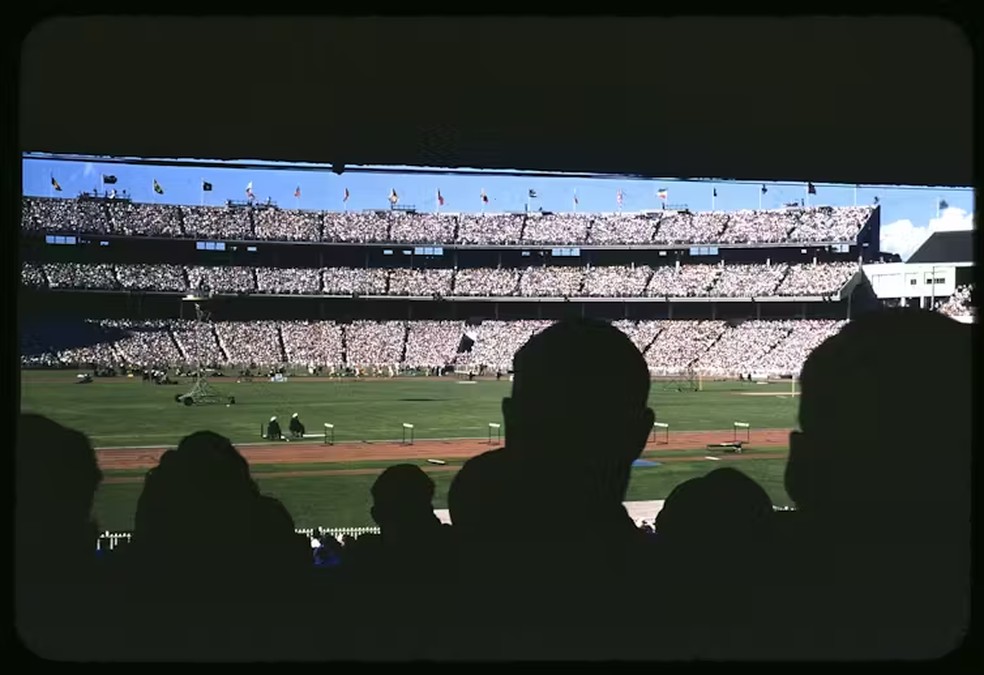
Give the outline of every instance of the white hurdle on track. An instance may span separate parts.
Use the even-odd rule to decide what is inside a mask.
[[[664,440],[663,444],[668,444],[669,432],[669,424],[661,422],[654,422],[653,426],[652,439],[654,443],[658,443],[657,434],[657,429],[661,429],[664,430]]]
[[[746,442],[750,442],[750,423],[745,422],[734,421],[733,426],[734,434],[733,439],[736,443],[738,441],[739,429],[744,429],[746,434]]]
[[[324,439],[324,443],[327,445],[334,445],[335,437],[334,424],[325,422],[324,425],[325,432]]]
[[[405,422],[402,424],[403,434],[402,444],[407,445],[413,445],[414,441],[414,425],[411,423],[407,423]],[[409,433],[409,444],[407,441],[408,431]]]
[[[488,422],[488,445],[493,445],[493,432],[496,437],[496,444],[501,443],[501,423]]]

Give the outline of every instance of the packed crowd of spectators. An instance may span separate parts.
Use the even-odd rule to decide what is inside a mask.
[[[727,324],[722,321],[712,321],[662,321],[656,322],[659,332],[644,354],[651,373],[658,376],[676,376],[684,374],[691,370],[692,363],[716,341],[727,329]]]
[[[303,364],[313,367],[317,366],[338,367],[344,364],[343,326],[332,321],[294,321],[280,323],[280,332],[287,362],[295,364]]]
[[[522,241],[533,244],[554,244],[583,243],[587,241],[587,235],[591,222],[591,216],[579,214],[560,214],[544,215],[532,213],[526,218]]]
[[[856,262],[834,262],[808,265],[788,265],[788,272],[774,292],[775,295],[790,296],[819,295],[834,295],[860,270]]]
[[[121,264],[116,266],[116,276],[122,288],[128,290],[139,291],[185,292],[188,288],[183,266],[167,264]]]
[[[274,268],[258,267],[256,271],[256,280],[257,288],[260,293],[285,294],[318,294],[322,288],[322,271],[317,268]]]
[[[794,321],[769,321],[753,320],[744,322],[723,332],[718,340],[714,343],[695,360],[693,368],[704,375],[712,377],[728,377],[746,373],[757,364],[762,357],[788,336]]]
[[[720,272],[708,294],[717,297],[756,297],[773,295],[775,289],[787,272],[788,264],[774,264],[767,265],[720,265]]]
[[[948,316],[955,317],[971,316],[975,313],[972,304],[972,287],[970,285],[957,287],[954,292],[945,302],[940,305],[938,311]]]
[[[137,203],[115,200],[24,198],[22,202],[21,226],[23,230],[157,236],[253,239],[276,241],[319,241],[361,243],[454,244],[478,245],[495,244],[601,244],[758,243],[838,241],[853,240],[872,213],[872,207],[820,207],[712,212],[667,211],[644,214],[545,214],[540,212],[503,214],[453,214],[395,211],[375,212],[327,212],[277,208],[270,206],[181,206]]]
[[[209,325],[179,320],[162,321],[92,320],[80,326],[68,323],[63,330],[42,331],[27,325],[21,333],[22,367],[84,364],[123,367],[144,367],[205,362],[212,367],[244,368],[249,365],[324,368],[333,373],[345,368],[362,368],[365,375],[394,374],[416,369],[440,369],[451,366],[464,371],[507,371],[510,359],[517,346],[552,323],[544,320],[486,321],[471,327],[460,321],[356,321],[347,325],[328,321],[221,321]],[[831,320],[751,320],[733,326],[723,321],[672,320],[614,321],[644,355],[655,376],[674,376],[690,372],[729,377],[752,372],[775,376],[796,374],[807,354],[823,339],[839,330],[845,323]]]
[[[180,237],[184,235],[181,211],[180,207],[171,205],[161,204],[138,203],[122,201],[113,201],[108,204],[108,210],[112,233],[128,236],[143,236]]]
[[[378,295],[431,297],[476,296],[501,297],[518,295],[526,297],[751,297],[835,294],[857,270],[856,263],[825,263],[790,265],[784,263],[717,265],[701,264],[649,266],[532,266],[524,269],[476,268],[453,269],[449,268],[286,268],[201,266],[50,263],[42,265],[23,263],[21,284],[32,287],[107,290],[117,289],[170,292],[203,291],[230,294],[273,293],[277,294]]]
[[[371,269],[355,268],[327,268],[322,271],[322,286],[323,292],[329,295],[386,295],[389,275],[387,270],[375,268]]]
[[[598,267],[594,266],[586,268],[583,286],[583,295],[594,297],[639,297],[645,295],[645,290],[653,271],[649,266],[642,265],[636,266],[614,265]]]
[[[454,363],[465,329],[465,324],[461,321],[409,321],[408,326],[405,355],[403,366],[412,369],[441,368]]]
[[[277,323],[270,321],[253,321],[251,322],[217,322],[213,324],[219,347],[225,355],[228,363],[241,368],[252,363],[278,365],[284,361],[284,357]]]
[[[798,320],[786,322],[789,327],[789,333],[770,350],[754,362],[754,371],[771,377],[798,374],[808,355],[825,340],[838,332],[846,325],[847,321],[819,320]]]
[[[458,355],[458,364],[464,369],[478,370],[482,367],[496,371],[506,371],[510,369],[512,356],[518,347],[525,343],[530,337],[546,328],[552,322],[537,320],[502,321],[485,320],[473,331],[474,343],[469,353]]]
[[[407,330],[407,322],[397,321],[355,321],[345,327],[344,333],[346,360],[348,366],[356,368],[383,367],[397,368],[403,361]]]
[[[405,296],[422,296],[449,295],[453,273],[453,269],[420,269],[396,268],[389,271],[389,286],[388,295]]]
[[[519,270],[513,269],[491,268],[465,268],[456,270],[454,276],[454,285],[452,295],[459,296],[478,296],[501,297],[513,296],[517,293],[520,274]]]

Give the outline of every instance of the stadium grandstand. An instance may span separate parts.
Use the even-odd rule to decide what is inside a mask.
[[[423,371],[500,372],[509,369],[512,352],[532,334],[565,315],[617,320],[645,354],[655,376],[732,377],[754,372],[776,377],[795,375],[810,350],[872,299],[860,266],[878,248],[878,207],[789,206],[782,209],[692,213],[684,207],[639,213],[537,213],[437,214],[404,209],[351,212],[285,210],[257,203],[231,204],[225,207],[140,204],[113,196],[83,195],[74,199],[24,197],[22,213],[22,290],[27,310],[21,334],[24,367],[161,368],[193,366],[199,357],[196,325],[183,297],[207,298],[215,309],[206,339],[209,365],[214,368],[267,368],[285,371],[392,375]]]

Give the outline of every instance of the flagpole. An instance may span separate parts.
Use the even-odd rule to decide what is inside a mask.
[[[854,206],[857,206],[858,196],[858,186],[856,183],[854,186],[854,190],[853,194],[854,198]]]
[[[577,214],[577,208],[578,202],[577,198],[576,189],[574,190],[573,205],[573,212]]]
[[[716,199],[716,188],[712,188],[712,194],[711,207],[712,205],[711,212],[715,211]]]
[[[805,203],[806,207],[810,207],[809,190],[809,182],[805,187],[806,196],[805,197]]]
[[[204,179],[200,179],[200,206],[204,207]]]
[[[762,197],[763,195],[762,188],[759,189],[758,206],[758,210],[762,210]]]

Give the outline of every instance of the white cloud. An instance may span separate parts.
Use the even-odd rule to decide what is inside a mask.
[[[932,232],[970,230],[974,228],[973,214],[962,209],[953,207],[944,210],[938,218],[932,218],[926,226],[916,226],[908,218],[881,225],[881,250],[887,252],[898,253],[903,261],[907,260],[925,241]]]

